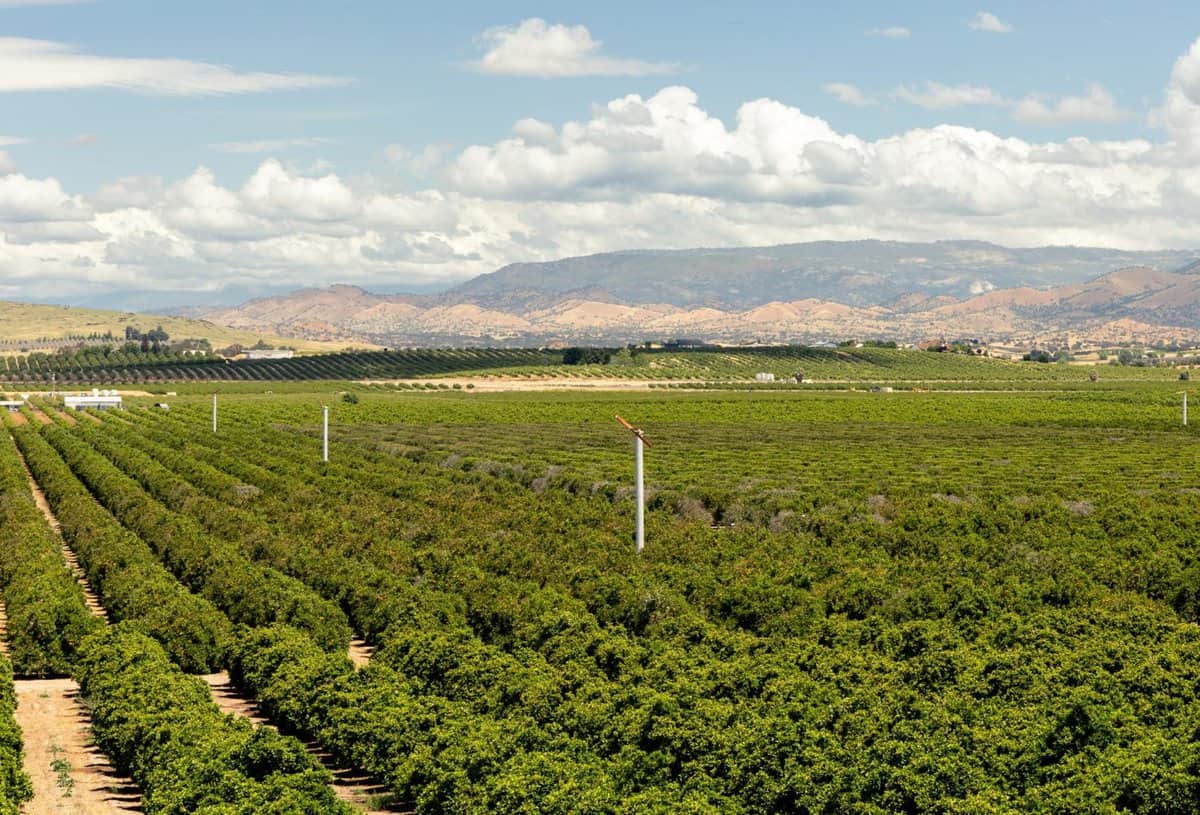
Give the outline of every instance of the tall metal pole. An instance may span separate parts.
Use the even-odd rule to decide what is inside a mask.
[[[635,435],[636,489],[636,548],[639,555],[643,550],[645,542],[644,513],[645,506],[644,497],[644,475],[643,458],[644,442],[640,435]]]
[[[212,399],[212,432],[217,434],[217,394],[214,392]]]
[[[323,449],[322,458],[323,462],[329,462],[329,410],[328,406],[323,406]]]

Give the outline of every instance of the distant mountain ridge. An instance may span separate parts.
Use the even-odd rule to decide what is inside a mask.
[[[1191,251],[1138,252],[1080,247],[1009,248],[978,241],[942,241],[931,243],[868,241],[837,242],[828,241],[765,247],[616,252],[537,263],[516,263],[458,285],[440,298],[511,311],[524,311],[565,299],[578,299],[743,310],[774,301],[825,299],[857,306],[884,305],[912,293],[961,299],[993,289],[1026,286],[1037,288],[1087,281],[1113,270],[1135,266],[1174,270],[1198,259]]]
[[[851,337],[908,340],[934,335],[977,336],[998,340],[1069,331],[1148,341],[1158,337],[1200,337],[1200,260],[1190,251],[1137,252],[1073,247],[1010,249],[980,242],[950,241],[926,244],[862,241],[816,243],[742,249],[620,252],[542,263],[514,264],[466,282],[440,295],[374,295],[358,287],[341,285],[252,300],[238,307],[209,312],[206,319],[233,327],[330,340],[368,341],[385,345],[574,342],[611,342],[684,336],[723,341],[803,341]]]

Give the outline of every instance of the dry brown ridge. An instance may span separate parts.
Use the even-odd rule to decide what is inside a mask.
[[[822,299],[769,302],[744,311],[679,307],[660,303],[626,304],[594,299],[563,299],[549,307],[514,314],[471,304],[420,306],[391,295],[374,295],[352,286],[335,286],[256,300],[207,315],[210,320],[236,328],[273,331],[301,337],[363,341],[368,338],[440,335],[492,339],[626,334],[701,337],[711,339],[784,339],[802,337],[888,336],[901,339],[934,336],[980,336],[993,340],[1069,330],[1084,342],[1200,342],[1200,328],[1177,325],[1200,305],[1200,275],[1130,267],[1088,282],[1045,289],[1022,287],[989,291],[964,300],[909,294],[886,306],[853,306]],[[1100,316],[1109,305],[1113,314]]]

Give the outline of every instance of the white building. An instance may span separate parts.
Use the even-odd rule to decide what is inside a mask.
[[[11,413],[18,412],[24,404],[24,401],[10,400],[0,400],[0,408],[6,409]]]
[[[89,394],[64,395],[64,407],[78,410],[92,409],[96,410],[119,409],[123,407],[122,398],[116,391],[102,391],[95,389]]]
[[[775,382],[775,377],[774,373],[766,372],[761,372],[756,374],[755,379],[758,382]]]

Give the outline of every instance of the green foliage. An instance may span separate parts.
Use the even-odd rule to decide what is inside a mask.
[[[12,439],[6,430],[0,432],[0,587],[8,616],[8,634],[10,655],[16,672],[27,676],[68,675],[80,641],[102,624],[88,612],[83,593],[63,559],[59,542],[34,501],[27,474],[22,466]]]
[[[92,709],[93,733],[98,744],[120,770],[129,773],[142,790],[146,815],[184,812],[229,815],[272,813],[279,815],[348,815],[353,811],[334,797],[330,774],[307,753],[303,744],[270,728],[252,726],[247,720],[223,716],[213,703],[204,681],[187,676],[172,664],[158,643],[121,624],[90,637],[81,649],[76,677]]]
[[[568,366],[585,365],[607,365],[612,357],[613,353],[612,349],[572,347],[564,350],[561,363]]]
[[[14,688],[12,666],[7,657],[0,656],[0,815],[18,815],[22,804],[32,799],[33,795],[30,781],[23,768],[23,745],[22,734],[14,715],[17,702]]]
[[[285,621],[308,631],[328,649],[345,649],[350,633],[343,612],[299,582],[248,559],[235,545],[205,532],[193,518],[171,511],[147,495],[137,482],[64,427],[50,425],[40,430],[90,491],[119,521],[149,544],[161,560],[184,585],[219,608],[234,622],[253,626]],[[139,455],[135,475],[148,481],[167,472],[162,464]],[[124,451],[132,458],[134,451]]]
[[[11,431],[61,524],[62,533],[75,553],[91,584],[113,620],[128,622],[160,642],[173,660],[191,672],[215,671],[221,662],[222,648],[231,631],[229,621],[206,600],[190,593],[161,565],[150,548],[101,507],[52,448],[30,425]]]
[[[370,387],[403,387],[385,382],[451,376],[565,377],[570,378],[609,377],[743,386],[753,381],[755,373],[772,372],[780,381],[772,387],[779,388],[800,369],[817,386],[848,383],[910,383],[921,388],[933,385],[999,388],[1032,387],[1051,382],[1068,382],[1076,371],[977,356],[978,347],[963,344],[946,347],[955,353],[932,353],[894,348],[894,344],[866,342],[861,347],[811,348],[805,346],[668,348],[639,347],[620,349],[575,347],[561,351],[530,349],[425,349],[330,353],[271,360],[228,360],[213,355],[206,346],[160,348],[148,340],[119,346],[88,346],[58,354],[35,353],[0,359],[0,382],[49,383],[52,373],[58,383],[91,385],[177,383],[184,389],[213,382],[242,384],[357,380],[376,383]],[[1157,353],[1126,351],[1112,363],[1123,362],[1122,380],[1170,379],[1168,365],[1188,364],[1186,359],[1167,360]],[[1067,357],[1037,351],[1037,361],[1049,362]]]
[[[281,571],[335,605],[379,649],[370,666],[356,671],[339,651],[289,626],[243,630],[230,649],[231,675],[279,726],[319,742],[340,763],[367,771],[420,813],[481,812],[943,812],[1083,812],[1190,813],[1200,805],[1200,755],[1195,746],[1200,678],[1199,599],[1200,470],[1170,382],[1142,390],[1111,383],[1102,388],[1027,394],[558,394],[378,393],[339,410],[332,462],[320,463],[316,435],[324,394],[228,399],[222,433],[211,434],[203,401],[44,431],[103,502],[147,537],[224,543],[244,562]],[[614,411],[635,419],[651,435],[649,547],[639,558],[630,543],[629,439],[609,418]]]

